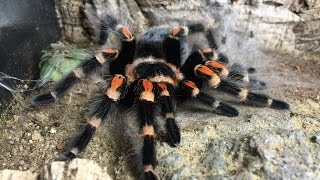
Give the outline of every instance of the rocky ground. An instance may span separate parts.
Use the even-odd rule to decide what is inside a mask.
[[[182,130],[182,143],[176,148],[172,148],[162,141],[161,132],[157,147],[158,165],[156,172],[161,179],[209,179],[216,178],[239,179],[315,179],[320,176],[320,83],[318,79],[320,66],[319,57],[310,55],[306,58],[294,58],[284,55],[267,55],[261,52],[251,54],[243,63],[257,66],[257,77],[266,80],[269,88],[263,92],[267,93],[274,97],[283,99],[290,103],[292,111],[279,111],[266,108],[251,107],[246,105],[236,104],[241,113],[239,117],[230,118],[212,114],[196,104],[188,102],[178,105],[177,120]],[[2,116],[0,130],[0,169],[28,170],[32,172],[45,174],[43,167],[53,162],[65,150],[65,143],[86,121],[86,109],[89,97],[95,94],[95,88],[87,83],[82,83],[74,88],[71,93],[56,103],[33,109],[28,107],[27,97],[16,96],[17,100],[12,106],[12,110]],[[98,173],[107,173],[114,179],[128,179],[136,176],[134,158],[135,147],[132,142],[137,138],[137,131],[133,125],[132,110],[123,114],[115,114],[104,128],[100,129],[96,136],[82,155],[82,157],[96,161],[101,168]],[[81,161],[74,164],[91,163],[95,163],[88,161]],[[239,52],[229,51],[231,57]],[[51,167],[55,171],[51,175],[61,171]],[[1,171],[2,176],[9,172]],[[32,95],[40,93],[35,90]],[[256,62],[259,56],[259,63]]]

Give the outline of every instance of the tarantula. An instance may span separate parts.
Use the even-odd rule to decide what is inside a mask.
[[[289,109],[289,105],[285,102],[273,99],[264,94],[253,93],[249,90],[251,81],[248,75],[254,69],[236,68],[231,68],[228,58],[224,54],[217,52],[217,46],[213,34],[213,29],[204,23],[190,23],[185,26],[172,27],[166,26],[154,27],[145,32],[140,38],[136,39],[131,30],[118,22],[115,18],[108,16],[101,21],[109,33],[101,33],[100,37],[105,44],[100,52],[86,60],[55,86],[51,92],[37,96],[31,101],[34,106],[52,102],[64,95],[74,84],[89,75],[97,73],[100,68],[104,73],[112,76],[107,82],[103,92],[93,104],[90,114],[90,119],[76,136],[71,139],[70,146],[62,156],[61,160],[69,160],[74,158],[86,147],[96,131],[107,118],[113,106],[136,107],[137,117],[140,127],[138,132],[143,144],[141,151],[142,157],[144,179],[156,179],[154,172],[157,162],[156,158],[155,141],[157,130],[155,123],[156,109],[160,107],[161,114],[165,122],[165,128],[168,143],[172,146],[177,146],[181,140],[179,127],[175,121],[176,99],[194,99],[210,108],[214,113],[232,117],[240,115],[237,109],[226,103],[218,100],[204,91],[204,87],[211,89],[222,91],[239,99],[239,101],[275,109]],[[201,42],[207,47],[199,49],[189,42],[189,37],[202,34],[207,42]]]

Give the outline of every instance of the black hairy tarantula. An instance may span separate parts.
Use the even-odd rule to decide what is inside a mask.
[[[144,174],[143,179],[156,179],[154,172],[157,163],[155,145],[155,139],[157,132],[155,121],[156,109],[160,107],[161,114],[165,120],[165,125],[167,140],[171,146],[176,146],[180,141],[180,130],[175,120],[176,104],[176,98],[187,99],[194,99],[207,106],[215,113],[231,117],[240,115],[237,109],[226,103],[218,100],[204,91],[204,87],[222,91],[237,98],[241,101],[255,105],[277,109],[289,109],[289,105],[285,102],[273,99],[264,94],[253,93],[249,90],[251,81],[248,74],[254,69],[232,68],[227,57],[217,52],[217,46],[213,37],[213,29],[204,23],[190,23],[186,25],[172,28],[163,26],[151,28],[137,40],[129,28],[120,24],[116,19],[109,15],[101,21],[109,34],[101,32],[100,38],[105,44],[100,52],[86,60],[56,85],[51,92],[36,97],[31,101],[34,106],[52,102],[64,95],[73,85],[88,75],[97,73],[97,69],[103,70],[103,74],[113,76],[105,82],[108,82],[98,100],[93,103],[90,119],[76,136],[72,138],[70,146],[64,154],[61,159],[68,160],[75,158],[87,145],[92,138],[94,133],[107,118],[113,106],[131,107],[135,105],[140,128],[138,132],[143,143],[141,152]],[[192,36],[198,36],[200,33],[204,38],[206,47],[200,48],[194,47],[188,39]]]

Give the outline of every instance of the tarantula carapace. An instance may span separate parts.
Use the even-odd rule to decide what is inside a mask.
[[[110,75],[103,92],[93,104],[90,119],[78,134],[72,138],[69,147],[61,159],[68,160],[75,158],[87,145],[92,138],[95,131],[107,118],[113,106],[135,106],[140,127],[138,132],[143,144],[141,154],[144,171],[143,175],[144,179],[156,179],[154,172],[157,163],[155,145],[155,140],[157,129],[155,125],[156,111],[158,107],[165,122],[165,127],[168,144],[176,147],[180,141],[180,130],[175,120],[176,104],[176,99],[194,99],[207,106],[215,113],[232,117],[240,115],[237,109],[226,103],[218,100],[204,91],[204,87],[211,89],[222,91],[239,99],[239,101],[261,106],[277,109],[289,109],[289,105],[282,101],[273,99],[266,95],[250,92],[250,82],[259,82],[249,78],[249,74],[254,68],[246,69],[239,65],[234,69],[226,56],[217,52],[217,46],[213,37],[213,29],[204,23],[190,23],[186,26],[172,27],[163,26],[150,28],[137,40],[129,28],[120,24],[116,19],[108,15],[102,22],[108,33],[101,33],[101,38],[105,40],[104,48],[91,58],[85,61],[69,74],[48,93],[35,97],[31,103],[36,106],[54,101],[65,94],[74,84],[90,74],[95,74],[101,70],[103,75]],[[194,46],[188,37],[201,35],[205,37],[201,48]]]

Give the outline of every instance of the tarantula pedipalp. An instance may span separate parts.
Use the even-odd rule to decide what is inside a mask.
[[[31,102],[35,106],[54,101],[65,94],[74,84],[90,74],[96,73],[98,69],[107,70],[102,73],[112,75],[103,92],[93,104],[90,119],[77,135],[73,137],[69,147],[61,159],[68,160],[75,158],[87,145],[92,138],[95,131],[105,121],[113,106],[123,105],[127,107],[135,106],[140,126],[139,136],[143,142],[141,154],[144,171],[143,175],[144,179],[156,179],[154,172],[156,164],[155,136],[157,132],[155,124],[155,110],[158,106],[165,121],[166,136],[170,145],[175,146],[180,142],[180,130],[175,120],[176,102],[177,96],[186,99],[195,99],[207,106],[215,113],[231,117],[240,115],[237,109],[227,103],[217,100],[202,89],[206,86],[211,89],[219,90],[236,97],[241,101],[252,104],[277,109],[289,109],[289,105],[282,101],[273,99],[266,95],[250,92],[250,84],[260,82],[249,78],[248,72],[253,70],[245,69],[239,65],[230,65],[227,57],[220,53],[215,52],[216,47],[211,28],[202,23],[196,23],[174,28],[166,27],[155,27],[148,30],[137,40],[128,27],[122,25],[113,17],[107,16],[103,20],[104,26],[112,33],[107,40],[118,41],[118,45],[108,43],[101,51],[91,58],[85,61],[77,68],[69,74],[48,93],[35,97]],[[200,49],[189,43],[188,38],[199,34],[205,34],[205,47]],[[239,81],[249,86],[239,85]]]

